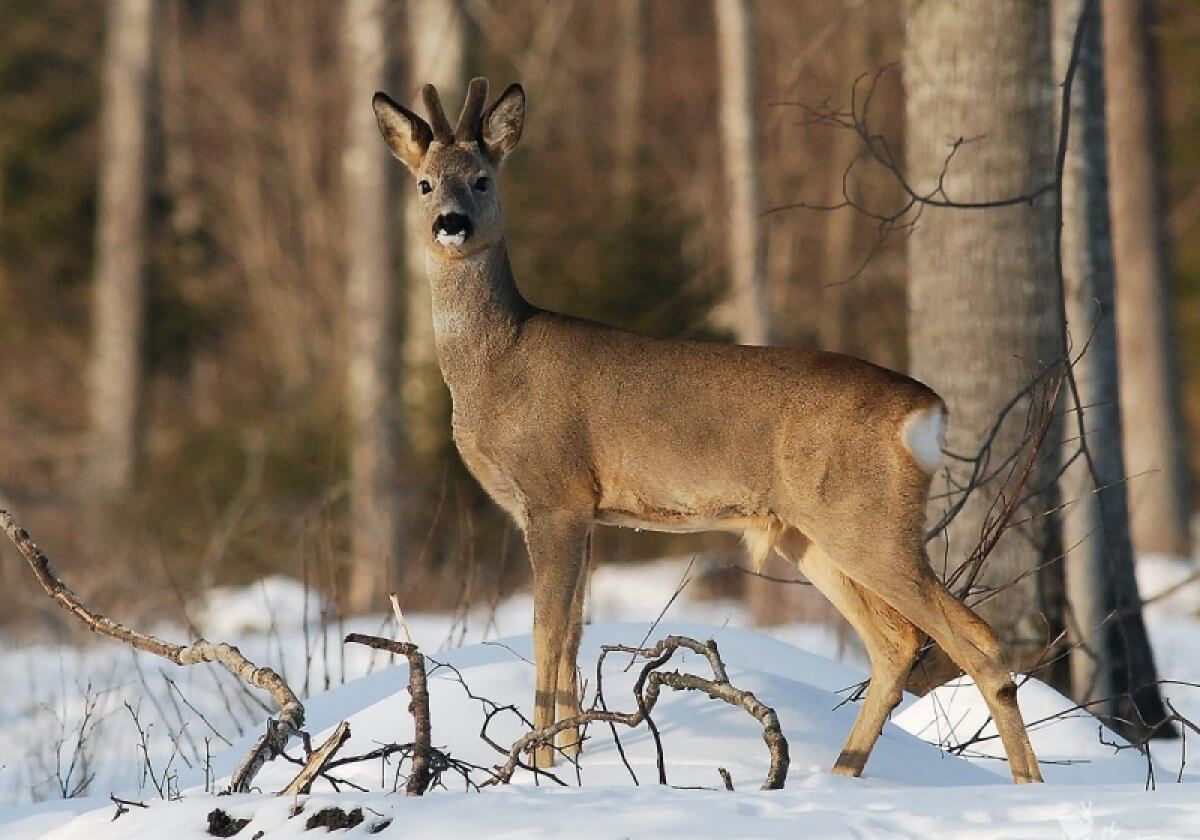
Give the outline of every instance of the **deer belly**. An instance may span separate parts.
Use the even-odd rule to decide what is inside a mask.
[[[620,493],[601,500],[596,512],[597,520],[605,524],[666,532],[679,533],[720,530],[741,531],[763,516],[748,503],[665,497],[656,498],[646,494]]]

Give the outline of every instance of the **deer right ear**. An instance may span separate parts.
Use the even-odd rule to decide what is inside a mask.
[[[384,93],[378,92],[374,95],[372,103],[380,130],[394,157],[401,161],[415,176],[433,138],[432,129],[422,118],[395,102]]]
[[[509,86],[482,117],[482,145],[493,165],[497,166],[517,144],[522,134],[525,117],[525,95],[520,84],[514,83]]]

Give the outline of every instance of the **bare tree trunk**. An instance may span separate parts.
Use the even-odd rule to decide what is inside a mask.
[[[1189,522],[1191,507],[1187,451],[1182,415],[1174,325],[1172,321],[1167,233],[1165,225],[1161,143],[1154,44],[1148,24],[1153,12],[1151,0],[1103,0],[1103,8],[1113,234],[1115,256],[1122,409],[1128,432],[1125,443],[1134,548],[1138,553],[1188,557],[1191,553]]]
[[[716,23],[719,46],[722,149],[727,182],[729,213],[729,255],[731,294],[728,305],[729,319],[736,340],[743,344],[766,345],[771,339],[767,293],[765,257],[760,236],[762,200],[755,106],[757,98],[755,28],[752,0],[715,0]]]
[[[425,265],[424,231],[417,229],[416,190],[414,185],[406,185],[405,224],[406,233],[404,258],[407,286],[404,395],[409,442],[414,456],[424,469],[430,469],[449,444],[449,397],[437,364],[433,332],[431,295]],[[467,55],[467,19],[461,0],[409,0],[407,5],[409,48],[408,81],[414,95],[422,84],[431,83],[437,87],[447,110],[452,111],[465,92]]]
[[[343,165],[347,245],[348,377],[350,508],[353,571],[350,578],[350,599],[353,609],[366,609],[394,583],[399,547],[399,485],[396,423],[399,355],[396,302],[393,292],[391,202],[389,198],[390,166],[385,146],[380,142],[370,101],[374,92],[385,88],[388,60],[386,0],[348,0],[346,7],[345,56],[348,84],[348,121]]]
[[[102,105],[96,268],[93,297],[93,342],[90,385],[91,448],[89,470],[90,488],[103,496],[125,493],[132,488],[137,450],[137,426],[142,364],[147,187],[146,182],[149,96],[153,70],[156,3],[151,0],[113,0],[108,5]]]
[[[1093,4],[1081,23],[1085,0],[1056,0],[1054,7],[1054,77],[1065,79],[1079,25],[1080,50],[1072,90],[1069,139],[1063,175],[1062,204],[1062,262],[1069,347],[1078,389],[1078,404],[1069,393],[1062,451],[1065,469],[1058,485],[1064,506],[1063,527],[1069,639],[1076,646],[1070,657],[1073,697],[1079,702],[1090,702],[1093,713],[1154,724],[1166,714],[1157,690],[1154,659],[1140,611],[1129,526],[1122,441],[1111,230],[1109,212],[1108,166],[1104,100],[1104,72],[1099,7]],[[1077,457],[1080,411],[1090,458]],[[1116,695],[1131,693],[1140,701],[1136,709]],[[1121,610],[1115,621],[1109,617],[1113,609]]]
[[[1034,201],[985,210],[926,207],[909,241],[910,347],[913,374],[939,392],[949,406],[948,452],[967,454],[978,452],[1006,403],[1028,386],[1036,373],[1060,358],[1061,325],[1056,290],[1052,234],[1054,211],[1052,198],[1045,194]],[[980,202],[1029,193],[1053,181],[1053,122],[1049,8],[1022,0],[996,0],[979,4],[932,2],[911,4],[907,21],[906,69],[908,178],[918,192],[932,192],[951,152],[948,137],[980,138],[960,147],[945,175],[945,193],[958,202]],[[1055,521],[1043,515],[1053,500],[1039,495],[1016,515],[984,565],[976,585],[996,593],[977,608],[1004,640],[1013,666],[1030,665],[1053,639],[1061,595],[1052,576],[1056,563],[1039,571],[1044,556],[1056,547]],[[941,537],[929,546],[935,567],[957,568],[979,542],[986,522],[996,514],[1006,471],[999,478],[975,490]],[[1025,445],[1030,401],[1026,400],[999,425],[987,468],[992,471]],[[960,493],[937,497],[970,481],[970,466],[952,458],[948,463],[949,487],[943,474],[935,477],[931,515],[938,518]],[[1060,433],[1052,420],[1047,440],[1026,484],[1027,488],[1052,487],[1057,464],[1056,446]]]
[[[631,220],[638,188],[638,167],[641,150],[643,122],[641,118],[647,59],[646,18],[648,10],[646,0],[620,0],[617,4],[617,64],[614,88],[615,102],[614,122],[615,156],[614,191],[618,210],[627,221]]]
[[[1116,515],[1113,494],[1124,495],[1120,435],[1110,227],[1108,221],[1106,155],[1103,113],[1103,80],[1098,29],[1085,21],[1072,95],[1069,144],[1063,172],[1062,201],[1062,263],[1069,353],[1079,359],[1074,368],[1079,400],[1067,393],[1063,453],[1065,471],[1058,482],[1064,509],[1062,518],[1066,591],[1070,609],[1067,621],[1070,642],[1077,646],[1070,658],[1073,696],[1080,702],[1098,702],[1095,713],[1110,715],[1113,691],[1111,651],[1105,641],[1112,598],[1106,570],[1109,551],[1130,553],[1127,520],[1106,521],[1099,493],[1107,493],[1110,512]],[[1053,30],[1054,78],[1064,80],[1070,62],[1082,0],[1055,0]],[[1102,490],[1092,481],[1090,461],[1079,456],[1079,412],[1083,414],[1087,442]],[[1108,543],[1123,540],[1123,546]]]

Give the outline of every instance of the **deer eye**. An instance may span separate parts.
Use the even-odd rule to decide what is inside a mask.
[[[481,176],[476,178],[472,185],[474,190],[481,192],[486,192],[489,186],[489,179],[485,176]]]
[[[432,192],[432,187],[428,180],[421,180],[419,183],[419,188],[422,195],[426,195]]]

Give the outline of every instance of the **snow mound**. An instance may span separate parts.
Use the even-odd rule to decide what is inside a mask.
[[[656,628],[651,641],[673,634],[716,639],[733,684],[748,689],[777,710],[791,753],[790,784],[813,774],[828,774],[857,715],[857,706],[835,692],[853,687],[865,674],[751,631],[669,623]],[[431,667],[429,684],[434,742],[456,758],[491,767],[503,758],[479,739],[486,707],[467,693],[515,706],[531,718],[535,671],[529,634],[449,651],[432,657],[443,667]],[[669,783],[682,786],[720,786],[718,767],[728,768],[739,788],[757,788],[766,774],[768,759],[759,724],[742,710],[691,692],[680,694],[665,690],[653,716],[662,734]],[[399,664],[308,700],[308,729],[319,744],[342,719],[349,720],[352,736],[341,755],[364,754],[383,743],[411,741],[413,732],[407,709],[407,664]],[[866,778],[918,785],[960,785],[997,784],[1001,780],[888,724],[867,766]],[[585,787],[633,784],[607,726],[590,730],[579,775]],[[578,661],[590,695],[596,681],[596,665],[602,643],[641,644],[646,635],[645,623],[587,626]],[[631,690],[640,665],[625,670],[630,656],[614,654],[607,658],[603,678],[609,708],[628,710],[636,709]],[[617,727],[630,764],[642,785],[656,782],[654,741],[645,727],[632,731]],[[516,714],[501,714],[489,726],[489,736],[507,746],[526,731]],[[378,761],[347,767],[339,774],[352,782],[377,789],[384,769]],[[278,761],[264,769],[256,783],[266,790],[283,788],[296,768]],[[213,759],[217,778],[226,778],[252,741],[250,735]],[[710,676],[705,659],[690,653],[677,655],[669,667]],[[560,767],[563,780],[577,784],[574,768]]]
[[[1065,784],[1137,783],[1146,780],[1147,764],[1142,754],[1133,748],[1117,750],[1115,745],[1128,746],[1128,742],[1086,711],[1075,708],[1076,704],[1040,680],[1018,678],[1018,703],[1046,781]],[[984,700],[971,679],[962,677],[942,685],[917,701],[906,704],[892,719],[895,725],[920,738],[952,750],[970,742],[961,753],[966,759],[1006,778],[1010,777],[1004,751]]]

